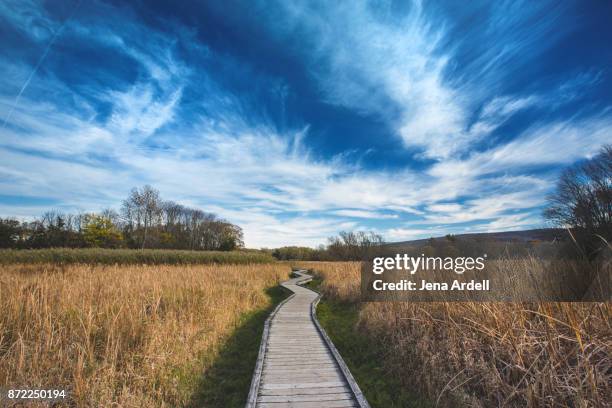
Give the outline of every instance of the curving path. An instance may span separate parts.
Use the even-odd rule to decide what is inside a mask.
[[[318,301],[318,294],[297,284],[307,282],[312,277],[298,270],[299,277],[286,281],[281,285],[295,293],[272,313],[265,326],[258,359],[246,408],[317,407],[359,407],[364,408],[369,406],[336,349],[316,320],[314,310]]]

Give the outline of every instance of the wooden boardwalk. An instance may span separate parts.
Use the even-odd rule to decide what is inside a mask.
[[[277,308],[266,323],[259,355],[246,408],[322,407],[357,407],[364,408],[369,406],[334,346],[316,320],[314,312],[318,298],[318,294],[297,284],[310,280],[310,276],[298,271],[299,276],[281,284],[295,293]]]

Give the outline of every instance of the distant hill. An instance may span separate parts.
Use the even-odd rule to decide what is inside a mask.
[[[478,241],[522,242],[535,241],[546,241],[550,242],[554,240],[564,240],[568,239],[568,234],[565,229],[553,228],[537,229],[518,231],[492,232],[490,233],[474,233],[453,235],[458,239],[470,239]],[[390,246],[415,245],[422,245],[427,243],[430,238],[397,242],[390,242],[386,244]],[[434,240],[446,240],[445,236],[441,237],[433,237]]]

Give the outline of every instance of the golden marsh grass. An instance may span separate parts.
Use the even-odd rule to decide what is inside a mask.
[[[420,390],[441,406],[518,406],[605,407],[612,401],[612,308],[610,303],[509,303],[445,302],[429,303],[380,302],[362,304],[356,332],[372,337],[386,353],[384,365],[388,375],[401,378],[404,386]],[[304,262],[299,265],[317,271],[323,279],[321,290],[328,299],[352,302],[359,300],[360,264],[356,262]],[[537,267],[537,260],[531,259],[524,262],[507,261],[505,268],[530,266]]]
[[[264,291],[287,277],[290,268],[281,264],[187,266],[109,266],[73,265],[63,266],[45,264],[41,265],[0,265],[0,387],[68,387],[71,395],[70,405],[139,407],[146,406],[182,406],[188,404],[194,391],[193,381],[183,380],[203,375],[226,338],[235,328],[242,314],[267,307],[271,303]]]

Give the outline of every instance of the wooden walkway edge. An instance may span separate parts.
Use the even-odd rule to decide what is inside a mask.
[[[304,271],[296,271],[297,276],[281,284],[294,293],[278,305],[266,320],[256,364],[246,405],[247,408],[324,407],[349,407],[370,408],[368,403],[345,363],[316,317],[316,307],[321,297],[317,293],[301,286],[313,278]]]

